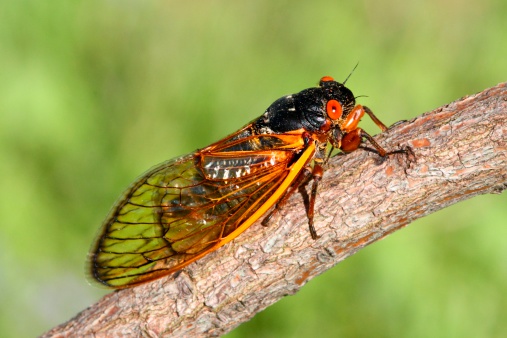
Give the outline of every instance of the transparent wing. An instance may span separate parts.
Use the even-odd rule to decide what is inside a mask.
[[[162,163],[138,179],[117,202],[106,219],[90,253],[91,275],[105,285],[120,288],[144,282],[178,270],[206,253],[218,248],[222,241],[263,205],[273,192],[284,180],[302,145],[298,137],[271,136],[267,135],[253,136],[247,131],[241,131],[199,152]]]

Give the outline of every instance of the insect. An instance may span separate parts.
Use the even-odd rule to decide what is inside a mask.
[[[308,216],[310,233],[313,239],[318,238],[313,222],[313,211],[319,182],[324,172],[324,166],[333,148],[348,153],[360,148],[366,140],[374,148],[366,148],[383,157],[406,150],[387,151],[357,125],[365,113],[384,131],[388,128],[377,119],[369,108],[356,104],[354,95],[345,85],[326,75],[320,81],[318,87],[308,88],[296,94],[284,96],[269,106],[263,115],[221,140],[193,153],[164,162],[153,168],[136,180],[118,200],[105,220],[89,254],[89,267],[91,276],[109,288],[125,288],[137,285],[177,271],[229,242],[243,232],[263,215],[267,214],[264,224],[298,187],[313,180],[309,198]]]

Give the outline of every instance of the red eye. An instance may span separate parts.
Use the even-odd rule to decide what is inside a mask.
[[[342,107],[340,103],[336,100],[329,100],[327,103],[326,110],[327,114],[330,118],[334,120],[339,119],[342,115]]]
[[[327,82],[334,81],[334,79],[330,76],[325,76],[320,79],[321,84],[323,82]]]

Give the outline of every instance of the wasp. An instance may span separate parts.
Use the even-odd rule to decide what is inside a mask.
[[[348,153],[360,148],[374,151],[382,158],[405,150],[388,152],[357,124],[366,113],[383,132],[388,128],[365,106],[356,104],[354,94],[344,85],[327,76],[321,78],[318,86],[279,98],[262,115],[234,133],[200,150],[159,164],[138,178],[118,200],[103,223],[89,254],[89,271],[92,277],[106,286],[118,289],[131,287],[175,272],[231,241],[265,214],[264,225],[292,193],[313,179],[307,211],[312,239],[318,238],[313,222],[315,200],[326,162],[334,148]],[[365,147],[367,141],[371,146]]]

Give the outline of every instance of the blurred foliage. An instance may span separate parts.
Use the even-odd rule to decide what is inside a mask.
[[[98,299],[106,291],[87,285],[83,271],[86,252],[109,207],[129,183],[151,165],[206,145],[235,130],[259,115],[276,98],[315,85],[323,74],[343,80],[358,61],[359,66],[347,84],[386,123],[415,116],[456,99],[507,80],[506,2],[500,0],[446,1],[318,1],[307,2],[279,1],[236,2],[228,1],[149,1],[115,0],[66,1],[4,0],[0,6],[0,183],[4,192],[0,197],[0,304],[0,337],[34,336],[68,319]],[[422,219],[385,240],[366,249],[310,283],[295,296],[284,299],[233,331],[228,337],[307,337],[318,332],[320,337],[451,337],[507,337],[507,299],[506,196],[481,196]],[[366,130],[376,133],[373,124],[363,121]]]

